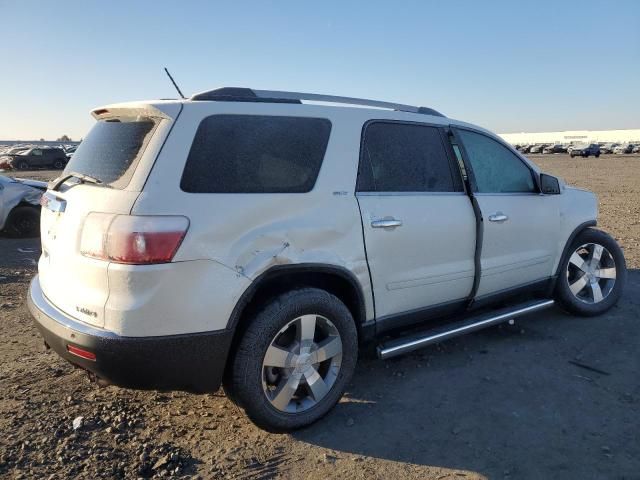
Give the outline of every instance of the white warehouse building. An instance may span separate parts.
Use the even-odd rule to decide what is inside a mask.
[[[624,129],[622,130],[607,130],[591,131],[587,130],[529,133],[511,133],[499,134],[504,140],[513,145],[549,144],[592,143],[640,143],[640,129]]]

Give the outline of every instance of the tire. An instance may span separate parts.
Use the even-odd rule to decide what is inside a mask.
[[[56,160],[53,164],[53,168],[56,169],[63,169],[65,165],[65,163],[61,160]]]
[[[358,342],[356,326],[350,311],[338,298],[323,290],[312,288],[305,288],[288,292],[272,299],[259,311],[245,330],[231,361],[231,371],[225,384],[225,390],[232,392],[231,399],[244,409],[249,418],[259,427],[272,432],[290,431],[309,425],[323,417],[340,399],[355,370],[358,353]],[[314,363],[321,350],[328,357],[324,360]],[[337,350],[336,337],[341,347],[341,353],[333,353]],[[269,366],[263,362],[273,362],[283,366]],[[267,351],[279,353],[277,360]],[[299,348],[301,344],[311,346],[311,354],[306,347]],[[297,344],[299,338],[306,339]],[[313,331],[308,329],[312,323]],[[306,332],[315,332],[310,336]]]
[[[578,234],[567,250],[559,269],[559,273],[555,291],[555,299],[560,306],[570,313],[581,316],[593,316],[601,314],[607,311],[615,305],[624,289],[627,275],[626,264],[623,253],[615,240],[605,232],[596,229],[588,228]],[[593,262],[594,248],[602,247],[600,259],[597,265]]]
[[[23,161],[18,162],[17,167],[17,169],[22,170],[26,170],[30,167],[29,166],[28,162],[27,162],[23,160]]]
[[[595,154],[595,158],[599,158],[600,156],[599,152],[598,154]]]
[[[15,207],[8,216],[4,230],[9,236],[16,237],[34,237],[40,234],[40,212],[38,208],[24,205]]]

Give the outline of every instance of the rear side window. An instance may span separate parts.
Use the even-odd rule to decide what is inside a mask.
[[[375,122],[368,125],[365,129],[358,175],[357,190],[363,192],[455,192],[463,190],[460,173],[454,169],[445,149],[440,130],[436,127],[422,125],[384,122]]]
[[[181,181],[182,191],[193,193],[304,193],[313,189],[324,157],[332,125],[327,119],[295,117],[244,115],[214,115],[204,119],[199,126],[185,166]]]
[[[524,162],[506,147],[495,140],[479,133],[465,130],[457,130],[469,159],[479,193],[531,193],[536,191],[531,170],[526,166]]]
[[[133,121],[119,120],[106,120],[97,122],[80,145],[65,168],[65,172],[77,172],[91,176],[114,188],[123,188],[127,186],[132,176],[138,161],[155,129],[156,121],[149,119],[137,119]]]

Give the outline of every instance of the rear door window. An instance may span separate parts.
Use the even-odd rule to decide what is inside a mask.
[[[438,127],[416,124],[376,121],[365,127],[360,159],[357,190],[361,192],[459,192],[464,190],[459,170],[447,153],[442,135]]]
[[[114,188],[123,188],[127,186],[131,178],[139,160],[154,131],[158,121],[153,119],[137,117],[133,120],[122,119],[98,121],[80,145],[65,168],[65,172],[76,172],[91,176]]]
[[[189,153],[181,181],[181,190],[191,193],[304,193],[313,189],[324,157],[332,125],[328,119],[315,118],[249,115],[214,115],[204,119],[199,126]]]

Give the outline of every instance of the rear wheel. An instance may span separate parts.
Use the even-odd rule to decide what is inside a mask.
[[[65,164],[62,160],[56,160],[53,165],[54,168],[56,169],[60,169],[64,168]]]
[[[38,208],[29,206],[17,206],[10,212],[5,225],[5,230],[8,235],[16,237],[31,237],[39,235],[40,217],[40,213]]]
[[[283,294],[269,302],[257,315],[248,327],[239,343],[231,365],[232,370],[226,388],[233,392],[232,399],[242,407],[255,424],[270,431],[286,431],[306,426],[320,419],[338,402],[353,374],[357,359],[357,333],[353,318],[345,305],[336,297],[323,290],[312,288],[305,288]]]
[[[561,266],[560,273],[556,287],[556,299],[560,305],[573,314],[585,316],[591,316],[603,313],[610,309],[618,300],[624,288],[626,281],[626,264],[622,251],[614,239],[604,232],[589,228],[580,233],[569,248],[570,253]]]

